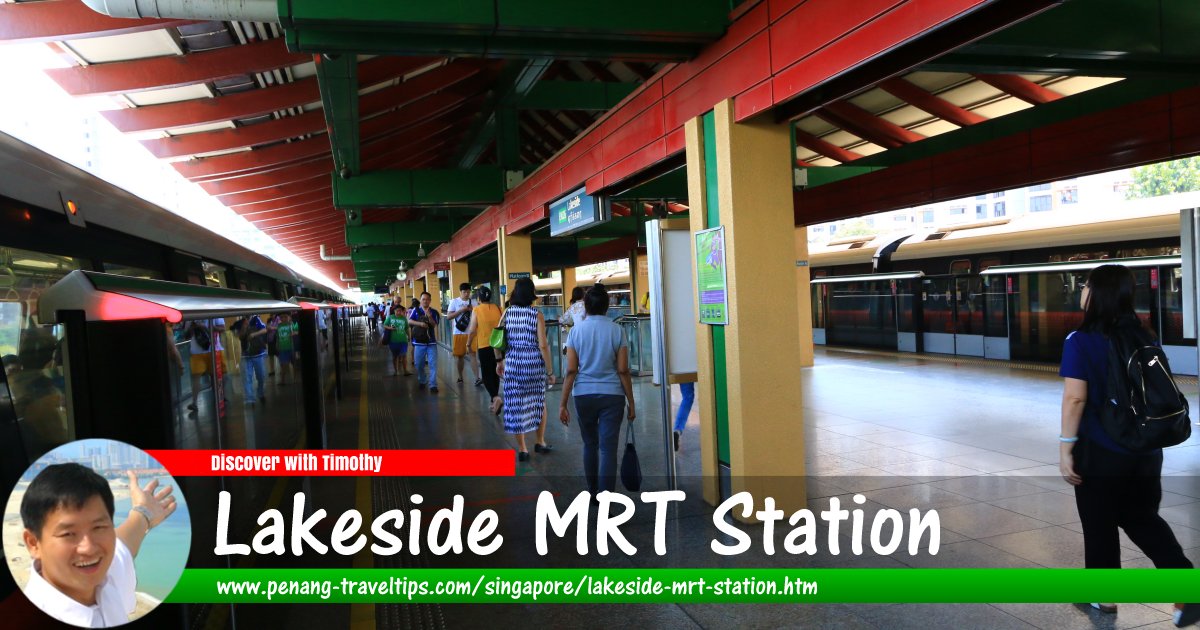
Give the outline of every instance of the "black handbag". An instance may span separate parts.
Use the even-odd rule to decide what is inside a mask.
[[[627,431],[627,441],[621,464],[620,474],[622,482],[626,489],[632,492],[638,492],[642,484],[642,474],[640,468],[640,463],[636,451],[634,440],[633,423],[629,421]]]

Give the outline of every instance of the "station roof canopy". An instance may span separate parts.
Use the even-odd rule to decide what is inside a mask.
[[[807,188],[797,193],[798,225],[927,202],[940,193],[962,196],[1007,180],[998,176],[906,194],[892,185],[870,186],[875,196],[847,201],[843,180],[907,165],[1197,85],[1200,15],[1187,0],[957,0],[942,3],[767,0],[609,0],[601,10],[581,11],[576,3],[481,0],[447,3],[244,0],[252,13],[199,18],[128,19],[98,15],[78,0],[0,1],[0,42],[44,41],[74,62],[49,74],[70,94],[107,101],[104,117],[329,277],[354,273],[364,288],[391,281],[401,260],[412,270],[421,250],[464,257],[489,244],[498,228],[524,229],[544,218],[544,204],[587,180],[589,192],[637,189],[618,181],[682,155],[682,122],[725,98],[735,98],[738,120],[764,115],[794,124],[797,167],[806,170]],[[1114,168],[1133,158],[1083,152],[1078,170]],[[619,201],[616,214],[653,213],[654,206],[634,199]],[[664,193],[659,211],[684,212],[688,200]],[[1023,164],[1020,179],[1050,175]]]

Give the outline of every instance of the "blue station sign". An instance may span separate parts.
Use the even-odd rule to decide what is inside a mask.
[[[568,235],[590,226],[606,222],[609,218],[602,198],[586,195],[586,188],[582,187],[551,203],[549,215],[550,225],[550,233],[552,237]]]

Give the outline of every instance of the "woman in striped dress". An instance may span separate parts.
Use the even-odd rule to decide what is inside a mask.
[[[529,278],[521,278],[516,282],[510,297],[511,306],[505,311],[501,322],[506,331],[507,351],[503,357],[498,357],[497,373],[503,378],[503,416],[505,431],[516,436],[519,449],[518,460],[526,462],[529,458],[524,434],[537,430],[535,450],[540,453],[548,453],[552,448],[544,443],[546,383],[554,384],[544,318],[532,305],[536,297],[533,281]]]

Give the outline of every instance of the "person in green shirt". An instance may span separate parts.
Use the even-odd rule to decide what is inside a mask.
[[[383,325],[385,333],[390,335],[389,344],[393,360],[393,376],[403,373],[404,377],[410,375],[407,362],[408,332],[408,322],[404,306],[397,304],[392,307]]]
[[[287,313],[282,313],[276,329],[276,342],[281,375],[280,375],[279,385],[286,385],[289,378],[293,376],[293,366],[297,359],[295,348],[299,333],[298,324],[292,321],[291,315]]]

